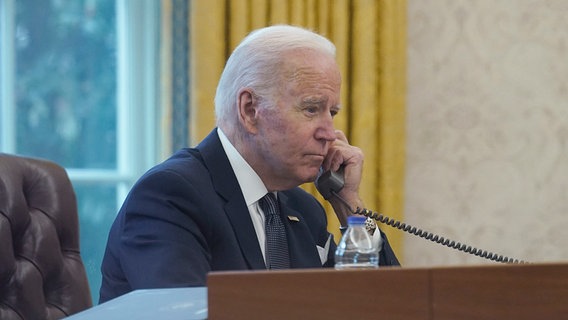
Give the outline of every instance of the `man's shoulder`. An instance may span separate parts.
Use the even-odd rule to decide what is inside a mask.
[[[143,181],[149,179],[153,180],[159,177],[163,179],[169,176],[176,176],[188,179],[192,176],[198,176],[202,173],[207,174],[207,169],[199,152],[195,149],[188,148],[184,148],[179,150],[167,159],[155,165],[142,175],[139,180]]]
[[[201,155],[197,149],[191,148],[182,148],[176,152],[168,158],[162,162],[153,167],[150,171],[169,170],[179,171],[182,168],[186,168],[189,166],[193,166],[203,164],[203,159]]]

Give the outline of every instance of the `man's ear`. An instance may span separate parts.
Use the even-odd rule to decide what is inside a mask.
[[[256,123],[257,125],[258,110],[259,106],[258,103],[258,99],[250,88],[244,88],[239,91],[238,96],[237,102],[238,106],[238,113],[239,121],[246,131],[252,133],[257,133]]]

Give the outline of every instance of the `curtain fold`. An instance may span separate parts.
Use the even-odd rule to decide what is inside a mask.
[[[406,0],[400,0],[234,0],[209,0],[205,1],[191,1],[190,16],[190,130],[189,134],[193,145],[202,139],[214,126],[214,110],[213,101],[216,85],[225,62],[232,50],[247,33],[254,29],[268,25],[285,23],[306,27],[324,35],[334,42],[337,48],[337,58],[343,78],[341,95],[343,108],[335,123],[336,127],[344,131],[352,144],[361,147],[365,153],[364,176],[361,187],[361,196],[368,209],[384,213],[392,218],[401,219],[403,215],[404,147],[405,143],[406,27]],[[329,205],[319,195],[311,183],[303,187],[325,204],[329,220],[328,228],[335,236],[335,241],[339,240],[338,222]],[[402,232],[388,227],[380,227],[386,232],[397,255],[402,258]]]

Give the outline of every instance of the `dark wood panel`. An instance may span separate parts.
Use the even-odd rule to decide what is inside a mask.
[[[376,270],[343,271],[314,269],[309,270],[230,272],[211,273],[208,278],[208,301],[209,319],[390,319],[428,320],[511,319],[568,319],[568,264],[554,264],[496,265],[426,268],[383,268]]]
[[[458,268],[444,268],[432,269],[432,298],[434,319],[438,320],[501,319],[568,319],[568,264],[548,264],[546,265],[504,265]]]
[[[211,273],[208,278],[208,311],[209,319],[273,319],[380,319],[387,314],[389,320],[405,319],[430,320],[428,294],[428,270],[424,269],[405,270],[400,268],[384,268],[379,270],[340,271],[315,269],[309,270]]]

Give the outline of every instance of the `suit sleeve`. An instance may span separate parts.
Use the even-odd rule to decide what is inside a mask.
[[[383,232],[378,228],[376,229],[381,232],[381,236],[383,240],[382,243],[382,247],[379,254],[379,265],[382,266],[400,266],[400,264],[391,246],[385,233]]]
[[[204,232],[207,232],[207,215],[198,213],[205,207],[204,199],[195,188],[182,177],[172,171],[162,171],[148,176],[135,185],[123,207],[123,218],[119,243],[121,264],[126,278],[132,289],[143,288],[177,287],[188,286],[204,286],[206,281],[205,276],[210,269],[211,258]]]

